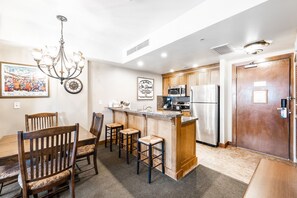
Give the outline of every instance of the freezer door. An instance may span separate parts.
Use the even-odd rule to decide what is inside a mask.
[[[217,103],[218,101],[218,85],[212,84],[213,85],[208,85],[192,86],[191,89],[191,102],[206,102]]]
[[[198,141],[204,142],[213,145],[217,146],[218,142],[218,130],[219,132],[218,125],[218,104],[195,103],[191,103],[191,108],[192,114],[194,117],[198,117],[198,119],[196,122],[196,137]]]

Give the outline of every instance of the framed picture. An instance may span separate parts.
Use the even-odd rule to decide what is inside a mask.
[[[154,98],[154,79],[146,78],[142,77],[138,77],[137,80],[137,99],[140,100],[153,100]]]
[[[0,97],[49,97],[49,83],[48,76],[41,72],[38,67],[18,64],[6,63],[1,63],[1,73],[0,82],[1,88]]]

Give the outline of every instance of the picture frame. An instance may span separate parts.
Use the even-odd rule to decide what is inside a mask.
[[[137,77],[137,100],[153,100],[154,98],[154,79],[143,77]]]
[[[0,67],[0,98],[16,98],[39,97],[49,97],[49,79],[47,75],[41,72],[37,66],[28,65],[11,63],[1,62]]]

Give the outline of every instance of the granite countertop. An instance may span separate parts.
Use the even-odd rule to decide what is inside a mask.
[[[132,113],[140,114],[150,116],[154,116],[166,118],[171,118],[178,117],[182,116],[182,113],[178,112],[168,111],[148,111],[144,110],[128,109],[112,107],[108,107],[108,109],[117,111],[121,111],[125,112]]]

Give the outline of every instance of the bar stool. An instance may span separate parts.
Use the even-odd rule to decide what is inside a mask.
[[[162,174],[166,173],[165,172],[164,159],[164,139],[156,136],[146,136],[138,139],[137,150],[137,174],[139,174],[139,163],[141,162],[148,166],[148,183],[151,183],[151,170],[155,168],[160,165],[162,165]],[[141,144],[143,144],[149,148],[147,150],[141,151]],[[153,153],[153,149],[161,152],[162,153],[158,155],[154,155]],[[157,159],[162,161],[158,163],[158,164],[154,166],[154,160]],[[160,149],[154,146],[158,144],[161,144],[161,149]],[[147,152],[148,150],[148,156],[143,154],[145,152]],[[141,158],[142,155],[146,157],[147,158],[141,159]],[[145,160],[148,160],[148,163],[145,162]]]
[[[125,149],[123,148],[126,147],[125,152],[126,150],[126,159],[128,165],[129,163],[129,152],[131,155],[133,151],[136,150],[137,150],[137,146],[134,146],[134,145],[140,137],[141,135],[140,130],[139,130],[132,128],[126,128],[128,129],[124,129],[119,132],[119,158],[121,158],[121,151]],[[137,136],[136,138],[135,140],[135,136]],[[126,136],[125,138],[123,137]],[[125,145],[124,143],[125,140]]]
[[[105,125],[105,147],[107,147],[107,142],[109,137],[110,148],[110,152],[112,152],[112,147],[113,135],[115,135],[116,136],[115,141],[116,145],[118,140],[118,135],[119,131],[123,129],[123,125],[119,123],[110,123]]]

